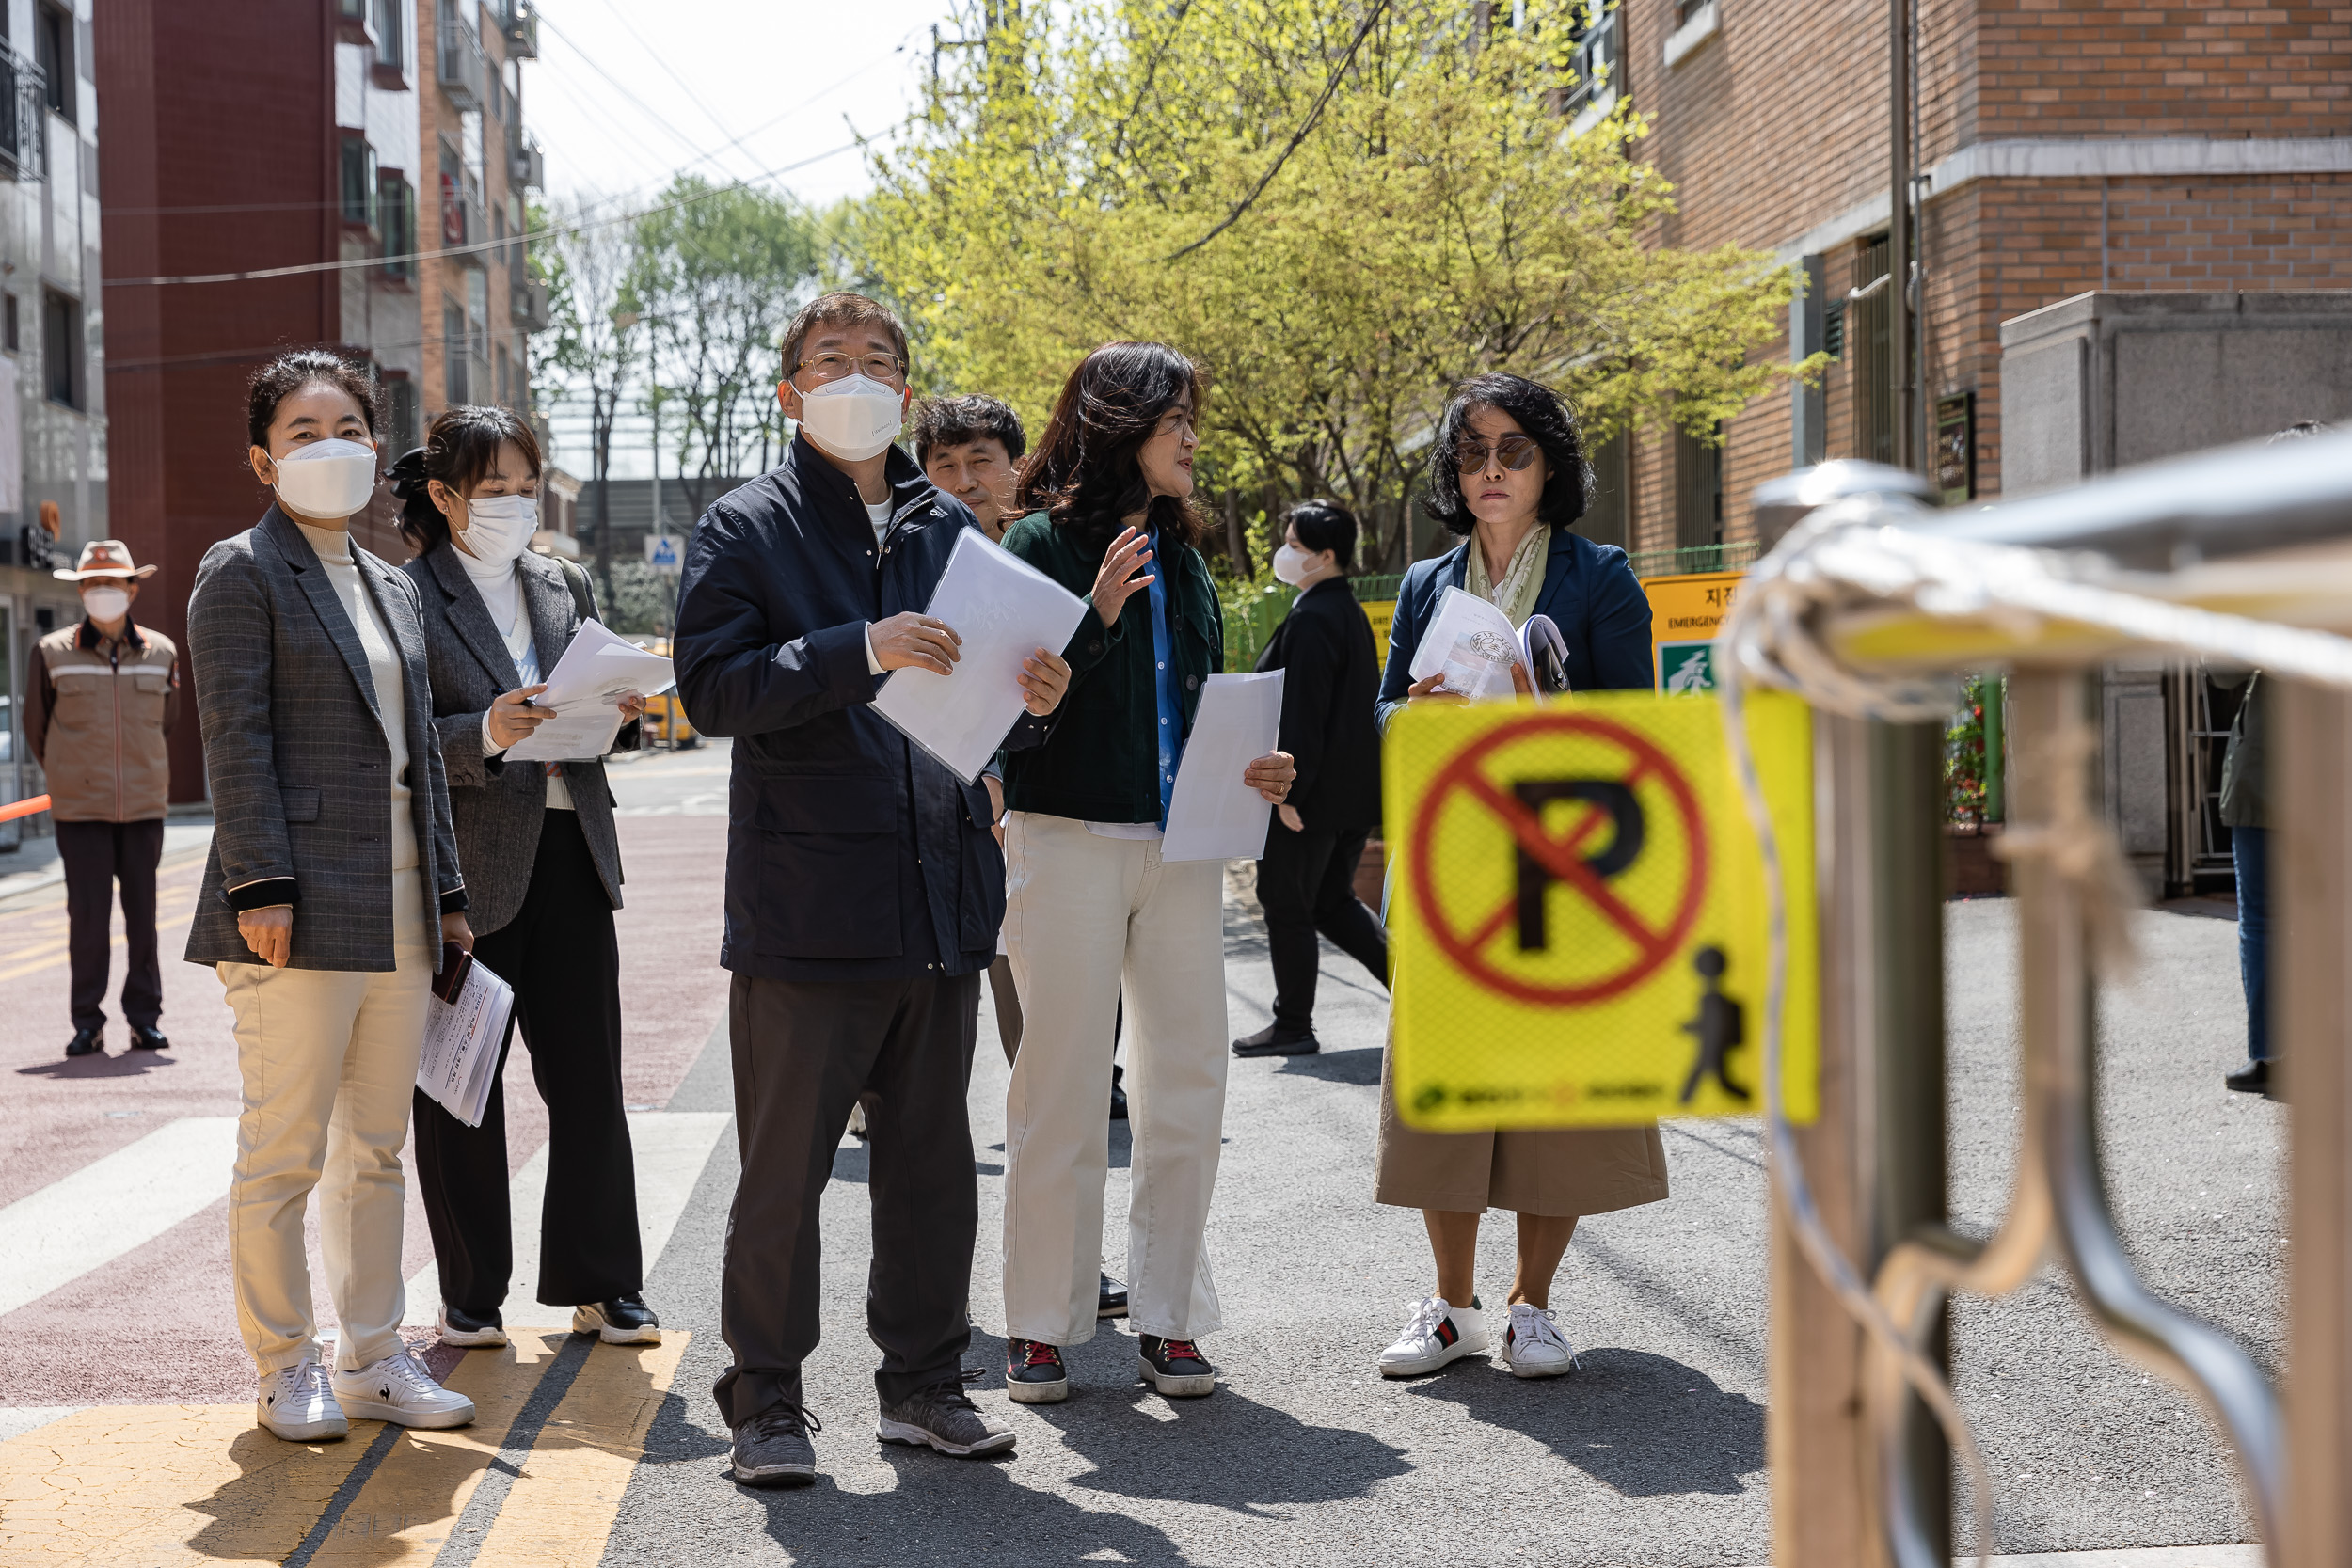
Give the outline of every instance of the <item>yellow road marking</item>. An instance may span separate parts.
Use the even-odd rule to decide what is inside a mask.
[[[432,1561],[496,1457],[534,1386],[563,1348],[564,1335],[518,1335],[507,1350],[469,1352],[444,1384],[474,1400],[478,1414],[474,1424],[452,1431],[407,1431],[362,1486],[312,1557],[312,1564],[343,1567]]]
[[[662,1344],[644,1347],[596,1346],[546,1424],[475,1559],[475,1568],[569,1568],[600,1560],[630,1478],[643,1453],[647,1433],[671,1386],[691,1336],[665,1330]]]
[[[278,1564],[310,1537],[385,1428],[356,1420],[347,1440],[325,1445],[286,1444],[254,1426],[251,1406],[119,1405],[87,1407],[0,1446],[0,1562],[74,1568],[142,1568],[177,1561],[227,1565]],[[657,1347],[594,1346],[546,1423],[483,1539],[479,1568],[591,1563],[600,1557],[649,1430],[691,1337],[672,1330]],[[322,1568],[365,1568],[430,1563],[442,1548],[568,1336],[520,1334],[509,1350],[469,1352],[446,1382],[476,1402],[474,1424],[448,1432],[403,1431],[333,1519],[310,1560]]]
[[[127,1568],[179,1560],[224,1564],[281,1563],[318,1520],[379,1429],[373,1423],[358,1423],[345,1441],[321,1445],[288,1444],[255,1427],[252,1406],[117,1405],[87,1407],[0,1446],[0,1560],[71,1568]]]

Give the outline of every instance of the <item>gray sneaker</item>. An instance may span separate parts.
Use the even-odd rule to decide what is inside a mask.
[[[960,1379],[945,1381],[921,1389],[901,1402],[882,1403],[877,1427],[877,1437],[887,1443],[928,1446],[953,1457],[978,1457],[1009,1449],[1017,1438],[1013,1429],[982,1414],[963,1391]]]
[[[815,1479],[814,1450],[809,1433],[822,1430],[820,1421],[810,1412],[787,1402],[762,1411],[736,1429],[730,1458],[732,1473],[738,1481],[756,1487],[787,1487],[812,1484]]]

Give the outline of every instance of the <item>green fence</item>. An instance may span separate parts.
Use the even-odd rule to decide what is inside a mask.
[[[1739,570],[1752,563],[1757,553],[1757,542],[1750,540],[1711,546],[1631,552],[1629,559],[1637,578]]]
[[[1282,584],[1228,588],[1223,596],[1226,669],[1230,672],[1246,672],[1253,668],[1259,656],[1296,597],[1296,590]],[[1394,601],[1403,580],[1402,574],[1358,576],[1348,580],[1355,596],[1362,604]]]

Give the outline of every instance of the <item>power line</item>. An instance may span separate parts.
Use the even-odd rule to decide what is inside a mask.
[[[739,181],[634,213],[595,221],[554,225],[543,230],[454,246],[386,257],[367,257],[228,273],[106,279],[103,287],[168,286],[246,281],[388,266],[399,263],[475,255],[510,246],[518,247],[557,235],[574,235],[677,210],[803,168],[864,146],[864,137],[821,153]]]

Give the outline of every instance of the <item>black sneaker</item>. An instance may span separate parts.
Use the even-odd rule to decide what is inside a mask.
[[[1068,1372],[1058,1347],[1032,1339],[1008,1338],[1007,1390],[1015,1402],[1035,1403],[1061,1402],[1068,1397]]]
[[[1201,1397],[1215,1391],[1215,1370],[1192,1341],[1141,1334],[1139,1338],[1139,1378],[1166,1397]]]
[[[1122,1285],[1104,1274],[1100,1278],[1098,1296],[1098,1320],[1117,1319],[1128,1315],[1128,1292]]]
[[[1013,1429],[982,1414],[963,1391],[960,1379],[950,1378],[920,1390],[901,1402],[882,1403],[877,1425],[877,1437],[883,1442],[914,1446],[927,1446],[953,1457],[981,1457],[1009,1449],[1017,1439]]]
[[[601,1342],[611,1344],[659,1344],[662,1340],[658,1318],[645,1307],[639,1293],[633,1292],[606,1302],[576,1305],[571,1326],[576,1334],[596,1334]]]
[[[739,1482],[758,1487],[790,1487],[812,1484],[815,1479],[812,1432],[822,1430],[821,1422],[811,1413],[792,1403],[782,1403],[757,1414],[736,1429],[730,1457],[731,1473]]]
[[[2240,1069],[2225,1075],[2225,1086],[2232,1091],[2262,1094],[2267,1094],[2270,1088],[2269,1061],[2264,1058],[2251,1059]]]
[[[459,1347],[500,1347],[510,1343],[502,1325],[501,1315],[496,1307],[481,1310],[466,1309],[443,1304],[437,1325],[441,1342]]]
[[[78,1029],[66,1047],[64,1054],[70,1058],[103,1053],[103,1032],[100,1028]]]
[[[1232,1053],[1237,1057],[1288,1056],[1319,1053],[1319,1040],[1311,1031],[1294,1031],[1275,1022],[1254,1034],[1232,1041]]]
[[[166,1051],[170,1050],[170,1043],[167,1037],[155,1027],[133,1024],[131,1030],[133,1050]]]

